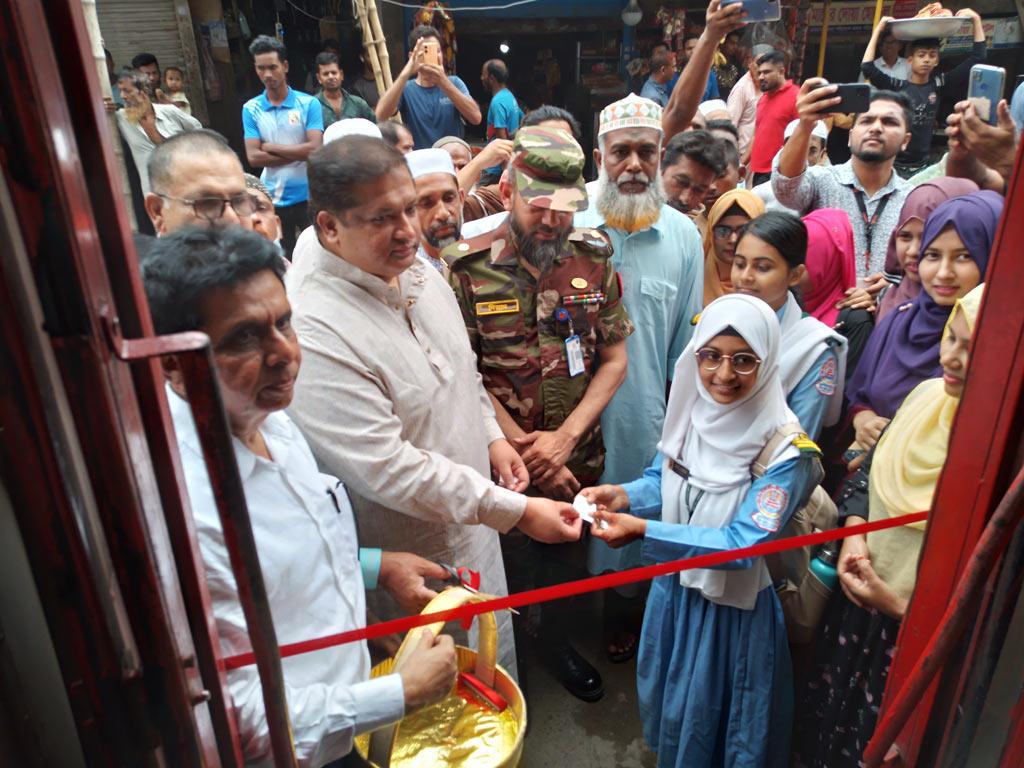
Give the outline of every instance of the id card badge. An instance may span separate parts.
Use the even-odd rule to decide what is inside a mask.
[[[568,366],[568,370],[570,377],[575,377],[585,372],[584,356],[582,351],[580,338],[576,333],[566,338],[565,344]]]

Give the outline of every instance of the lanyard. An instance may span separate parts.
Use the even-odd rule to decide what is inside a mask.
[[[865,229],[866,248],[865,251],[865,275],[870,274],[870,265],[872,253],[872,247],[873,231],[887,204],[893,193],[889,192],[879,201],[873,214],[869,218],[866,205],[864,191],[857,189],[853,189],[854,193]]]

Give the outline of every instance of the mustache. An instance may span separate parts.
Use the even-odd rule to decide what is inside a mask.
[[[648,184],[650,184],[651,180],[649,176],[642,172],[631,173],[629,172],[624,172],[617,177],[615,181],[617,185],[633,182]]]

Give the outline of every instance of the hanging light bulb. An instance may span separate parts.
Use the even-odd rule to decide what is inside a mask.
[[[643,13],[636,0],[630,0],[628,4],[623,10],[621,14],[621,19],[626,26],[636,26],[641,21]]]
[[[498,45],[500,53],[504,54],[508,54],[510,50],[510,47],[508,43],[503,41]]]

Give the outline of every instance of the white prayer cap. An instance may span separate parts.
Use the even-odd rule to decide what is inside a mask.
[[[323,135],[323,145],[347,136],[362,135],[382,139],[382,135],[377,125],[364,118],[350,118],[339,120],[328,126]]]
[[[627,97],[608,105],[600,112],[598,136],[602,136],[609,132],[623,128],[651,128],[662,132],[662,107],[654,101],[630,93]]]
[[[711,114],[719,111],[728,112],[728,108],[726,102],[721,99],[713,99],[703,102],[697,107],[703,116],[706,118]]]
[[[819,120],[815,124],[812,130],[812,136],[820,137],[823,141],[827,141],[829,133],[827,126],[823,121]],[[788,140],[795,131],[800,122],[798,118],[788,124],[784,131],[784,140]]]
[[[446,173],[457,177],[456,169],[450,154],[445,149],[430,148],[428,149],[415,150],[406,154],[405,158],[411,174],[414,180],[429,174],[440,173]]]

